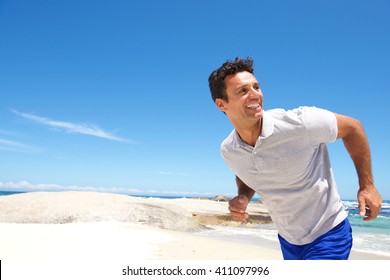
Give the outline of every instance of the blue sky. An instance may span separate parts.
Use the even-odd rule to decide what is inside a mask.
[[[219,1],[191,0],[185,1],[61,0],[1,0],[0,6],[0,190],[95,190],[135,194],[192,196],[224,194],[233,195],[236,190],[233,175],[219,156],[220,142],[233,130],[230,122],[215,106],[210,96],[207,80],[210,73],[228,59],[251,56],[255,62],[255,74],[261,84],[266,109],[277,108],[291,109],[303,105],[316,106],[358,118],[364,124],[371,146],[376,185],[384,198],[390,199],[388,127],[390,98],[390,1],[337,0],[323,1],[268,1],[263,0]],[[333,167],[342,199],[356,198],[357,179],[352,162],[343,147],[342,141],[329,145]]]

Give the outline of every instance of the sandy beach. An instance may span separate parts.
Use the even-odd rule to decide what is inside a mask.
[[[259,239],[255,244],[197,234],[206,230],[208,226],[217,224],[234,227],[241,226],[250,226],[255,223],[270,223],[266,208],[260,203],[251,203],[248,211],[252,218],[248,224],[242,225],[230,220],[227,208],[227,203],[203,199],[167,199],[131,197],[126,195],[90,192],[38,192],[4,196],[0,196],[0,260],[78,260],[108,258],[122,260],[228,260],[282,260],[278,244]],[[350,259],[386,259],[379,256],[353,252]]]

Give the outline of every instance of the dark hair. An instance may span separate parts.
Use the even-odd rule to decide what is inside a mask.
[[[239,72],[247,71],[251,73],[254,71],[252,58],[248,57],[249,58],[243,59],[238,57],[233,61],[228,61],[224,63],[221,67],[211,73],[208,80],[211,94],[212,98],[214,102],[218,98],[228,101],[228,98],[226,92],[225,78],[229,75],[235,74]]]

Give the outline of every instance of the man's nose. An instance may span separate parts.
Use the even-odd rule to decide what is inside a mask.
[[[262,97],[262,93],[260,89],[258,89],[252,88],[249,93],[249,96],[252,98],[258,98]]]

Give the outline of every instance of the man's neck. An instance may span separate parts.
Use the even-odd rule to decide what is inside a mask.
[[[242,141],[254,147],[261,133],[262,127],[262,119],[259,120],[259,121],[252,125],[248,126],[235,126],[235,128],[239,135]]]

